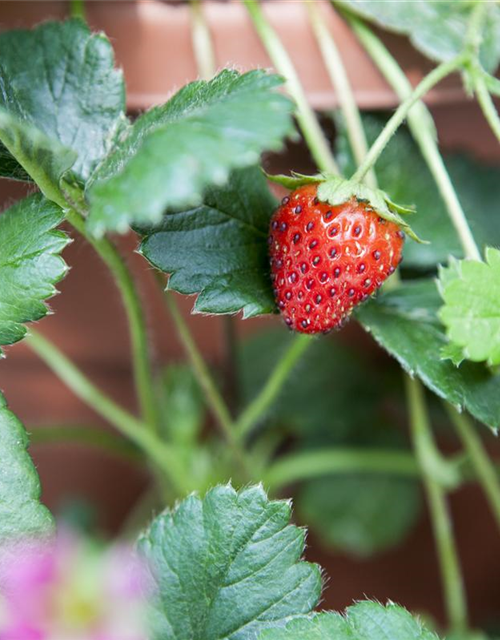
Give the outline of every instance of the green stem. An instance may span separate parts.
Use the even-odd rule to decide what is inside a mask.
[[[284,76],[287,82],[287,87],[290,94],[297,104],[297,118],[305,140],[318,167],[321,171],[338,174],[338,168],[329,145],[315,114],[309,104],[297,73],[287,52],[277,34],[268,21],[262,9],[258,0],[243,0],[246,7],[260,38],[266,49],[277,71]]]
[[[500,118],[484,80],[479,74],[474,81],[474,87],[475,93],[485,118],[498,141],[500,142]]]
[[[247,407],[240,416],[236,424],[236,430],[240,439],[245,438],[279,394],[283,386],[295,365],[312,341],[311,337],[306,335],[299,335],[293,339],[289,347],[275,367],[261,391],[257,396]]]
[[[433,120],[428,110],[422,102],[417,102],[408,114],[408,124],[412,134],[419,147],[440,192],[448,212],[449,217],[456,230],[466,256],[472,259],[480,260],[481,256],[469,226],[465,215],[438,148]],[[346,13],[346,17],[355,33],[388,82],[402,101],[412,95],[412,87],[403,71],[378,37],[361,21],[353,16]]]
[[[440,485],[429,472],[428,457],[429,443],[432,439],[431,429],[425,406],[425,400],[422,386],[416,379],[412,379],[406,376],[406,391],[408,397],[413,444],[420,467],[427,497],[440,565],[443,588],[447,612],[452,632],[459,634],[467,630],[467,611],[465,590],[460,568],[457,550],[455,544],[452,525],[445,493]]]
[[[359,110],[340,54],[333,37],[323,21],[319,10],[315,2],[307,2],[306,6],[308,10],[311,24],[321,51],[324,63],[334,87],[341,110],[345,120],[348,137],[357,165],[361,164],[368,153],[368,146]],[[377,180],[374,172],[371,168],[367,173],[365,182],[372,188],[377,188]]]
[[[154,382],[150,358],[146,324],[141,302],[129,269],[113,243],[107,238],[97,239],[88,234],[83,216],[73,209],[69,209],[67,213],[67,219],[78,232],[86,238],[110,270],[120,291],[128,319],[131,341],[135,381],[142,414],[147,426],[153,431],[157,431],[159,427],[159,420],[154,389]]]
[[[174,450],[147,429],[143,423],[118,405],[103,393],[54,345],[32,329],[26,342],[30,347],[60,379],[78,397],[141,449],[147,456],[165,475],[180,494],[184,494],[189,488],[189,482]]]
[[[500,478],[482,443],[481,439],[471,421],[465,415],[458,412],[455,408],[448,404],[445,404],[447,411],[468,454],[477,478],[481,484],[489,501],[491,509],[496,520],[498,526],[500,529]]]
[[[307,480],[327,475],[352,473],[377,474],[391,474],[406,477],[417,477],[419,473],[419,467],[412,453],[403,451],[368,450],[336,448],[318,451],[304,452],[286,455],[273,464],[264,474],[263,483],[274,490],[278,490],[298,481]]]
[[[372,168],[389,141],[408,115],[412,107],[433,87],[446,77],[460,68],[463,64],[466,58],[465,54],[461,54],[450,61],[442,63],[434,69],[423,79],[406,99],[402,102],[371,147],[367,155],[352,177],[353,181],[361,182],[368,172]]]
[[[192,35],[193,46],[198,72],[201,78],[205,80],[210,80],[215,73],[216,67],[215,55],[211,35],[203,11],[202,3],[198,0],[190,0],[191,13]]]
[[[223,398],[219,391],[201,354],[182,316],[172,293],[165,289],[164,298],[178,335],[191,362],[196,377],[219,426],[235,455],[243,466],[245,473],[251,478],[251,469],[249,464],[246,460],[245,453],[238,440],[232,418]],[[163,281],[159,275],[158,282],[164,287]]]
[[[44,426],[42,425],[30,430],[30,445],[64,444],[68,443],[82,445],[99,449],[135,461],[141,460],[142,456],[136,447],[128,441],[114,433],[101,428],[90,425],[52,425]]]
[[[70,14],[71,18],[80,18],[81,20],[86,21],[86,17],[85,0],[70,0]]]

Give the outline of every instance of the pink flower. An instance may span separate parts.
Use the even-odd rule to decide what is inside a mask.
[[[146,640],[145,626],[147,609],[144,597],[146,582],[146,573],[130,548],[123,545],[105,547],[64,531],[55,542],[49,543],[26,541],[4,546],[0,551],[0,640]]]

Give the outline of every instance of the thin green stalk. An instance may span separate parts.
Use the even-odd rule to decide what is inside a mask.
[[[243,0],[246,7],[260,38],[266,49],[277,71],[284,76],[287,82],[287,87],[290,94],[297,104],[297,119],[314,160],[321,171],[338,174],[339,172],[328,142],[323,132],[316,116],[309,104],[297,73],[287,52],[275,31],[268,21],[262,9],[258,0]]]
[[[500,477],[493,463],[490,459],[487,452],[484,447],[480,437],[470,419],[450,405],[445,404],[449,416],[468,454],[478,480],[481,484],[490,504],[490,506],[498,526],[500,529]]]
[[[201,78],[205,80],[211,79],[215,72],[216,66],[215,55],[212,40],[207,22],[203,13],[202,3],[198,0],[190,0],[193,47],[198,71]]]
[[[282,457],[265,472],[263,480],[264,484],[276,491],[295,482],[316,478],[321,476],[352,473],[375,474],[391,474],[404,477],[418,477],[420,473],[418,464],[411,452],[373,449],[372,450],[335,448],[318,451],[304,452],[286,455]]]
[[[361,164],[368,153],[368,146],[359,110],[340,54],[332,35],[326,26],[315,2],[306,2],[311,24],[321,51],[324,63],[336,92],[336,96],[346,123],[347,133],[357,166]],[[367,172],[365,181],[371,188],[377,188],[377,182],[375,172],[371,169]]]
[[[472,259],[480,260],[481,256],[467,221],[466,217],[436,143],[436,135],[433,120],[428,110],[422,102],[417,102],[407,115],[409,127],[414,138],[418,145],[439,190],[448,212],[449,217],[456,230],[466,256]],[[346,14],[346,18],[355,33],[388,82],[401,100],[407,99],[412,93],[413,89],[406,76],[396,61],[378,37],[360,20],[352,15]]]
[[[244,439],[250,432],[278,395],[291,372],[293,368],[312,341],[311,337],[307,335],[299,335],[293,339],[289,347],[276,365],[264,386],[257,396],[247,407],[240,416],[236,423],[236,430],[239,438]]]
[[[172,293],[165,289],[164,298],[179,337],[190,360],[198,382],[203,390],[208,403],[224,436],[249,477],[252,475],[250,465],[247,461],[244,450],[239,441],[236,434],[235,426],[227,406],[214,381],[207,366],[182,316]],[[158,279],[163,288],[164,284],[160,275]]]
[[[88,234],[83,216],[73,209],[68,209],[67,214],[67,219],[78,232],[86,238],[110,270],[120,291],[127,316],[130,332],[135,382],[143,418],[149,428],[156,432],[159,427],[159,421],[149,349],[145,318],[141,302],[129,269],[113,243],[107,238],[98,239]]]
[[[429,471],[428,459],[429,455],[429,443],[433,440],[425,403],[424,393],[421,385],[418,380],[406,376],[406,390],[409,403],[410,419],[413,443],[418,462],[420,466],[430,512],[432,526],[434,533],[438,555],[446,607],[451,631],[458,634],[465,632],[467,628],[467,610],[465,590],[453,533],[453,529],[445,492]]]
[[[86,21],[86,17],[85,0],[70,0],[70,16],[73,18],[79,18],[84,21]]]
[[[483,114],[496,138],[500,143],[500,118],[491,96],[487,88],[484,80],[481,76],[477,76],[474,81],[474,90],[480,106],[483,112]]]
[[[76,444],[99,449],[137,462],[143,459],[140,451],[126,439],[110,431],[91,425],[48,425],[46,426],[39,426],[29,430],[30,434],[30,445],[65,444]]]
[[[185,471],[179,463],[176,452],[153,433],[147,429],[143,423],[118,405],[101,391],[54,345],[32,329],[26,341],[27,345],[34,351],[73,393],[100,415],[131,441],[137,445],[147,456],[165,475],[181,495],[190,489],[189,480],[185,475]]]
[[[410,96],[403,101],[393,115],[389,120],[380,134],[371,147],[368,154],[362,163],[358,168],[352,178],[354,181],[361,182],[368,172],[374,165],[377,160],[391,138],[408,115],[412,107],[433,87],[446,77],[460,68],[463,64],[466,58],[465,54],[460,54],[450,61],[442,63],[431,71],[415,88]]]

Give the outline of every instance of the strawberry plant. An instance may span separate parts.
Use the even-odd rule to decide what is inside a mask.
[[[82,2],[72,2],[72,18],[0,33],[0,178],[26,183],[26,195],[0,214],[0,345],[6,371],[10,349],[21,340],[112,429],[46,427],[51,439],[78,439],[133,458],[150,473],[152,488],[127,525],[141,575],[131,588],[119,553],[70,541],[41,500],[40,479],[28,451],[29,435],[0,392],[0,638],[133,638],[204,640],[433,639],[435,627],[455,638],[483,637],[471,624],[449,503],[449,494],[470,482],[480,484],[500,532],[500,477],[486,446],[500,427],[500,271],[497,170],[465,156],[442,156],[432,117],[422,99],[450,74],[459,74],[470,100],[476,98],[493,136],[500,142],[500,120],[493,100],[500,92],[495,72],[500,61],[500,10],[495,2],[337,0],[330,7],[352,30],[399,98],[399,107],[388,117],[359,113],[339,50],[315,3],[306,3],[310,25],[339,100],[339,113],[325,115],[335,124],[335,141],[329,139],[309,103],[288,54],[257,0],[242,0],[247,15],[277,71],[215,69],[202,5],[191,3],[200,79],[182,87],[165,102],[133,118],[127,113],[125,84],[107,37],[88,28]],[[49,302],[68,270],[63,250],[74,238],[91,245],[116,283],[129,329],[131,358],[138,410],[133,414],[105,392],[33,325],[49,313]],[[290,494],[295,498],[298,521],[311,527],[323,545],[364,559],[399,544],[419,520],[425,499],[435,539],[446,619],[425,625],[401,604],[376,602],[374,593],[340,613],[318,610],[324,581],[318,565],[304,561],[305,530],[291,522]],[[144,267],[164,295],[166,309],[186,353],[186,362],[168,366],[153,355],[144,302],[116,235],[132,234]],[[225,315],[231,365],[215,373],[204,358],[177,304],[178,294],[194,296],[193,313]],[[371,26],[407,35],[415,48],[434,63],[430,71],[414,88]],[[316,167],[309,173],[270,174],[267,158],[302,136]],[[234,345],[234,323],[262,315],[274,316],[273,327]],[[438,445],[436,424],[456,435],[462,449],[446,455]],[[358,323],[370,336],[344,340],[343,326]],[[125,608],[131,620],[115,622]]]

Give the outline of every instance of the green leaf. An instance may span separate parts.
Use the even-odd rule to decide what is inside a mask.
[[[377,162],[376,171],[381,187],[395,200],[415,204],[417,212],[411,219],[412,227],[417,234],[431,242],[425,245],[406,242],[404,249],[404,267],[424,269],[434,268],[436,264],[446,262],[450,255],[463,257],[463,251],[436,185],[418,148],[407,129],[401,128],[392,139]],[[482,248],[487,244],[500,244],[500,217],[491,215],[500,198],[500,186],[497,167],[486,165],[463,155],[445,157],[446,165],[477,242]],[[336,118],[339,134],[337,138],[337,158],[343,172],[348,176],[354,172],[355,164],[350,150],[344,125],[340,119]],[[365,115],[363,122],[369,143],[372,144],[384,126],[384,119]]]
[[[32,177],[36,179],[18,154],[16,145],[9,139],[4,111],[8,113],[18,131],[11,133],[10,137],[32,139],[34,129],[59,150],[59,154],[75,160],[72,171],[79,180],[85,182],[100,159],[108,152],[117,130],[124,120],[125,94],[122,72],[114,68],[114,54],[110,43],[103,34],[92,34],[83,21],[75,19],[64,22],[47,22],[32,30],[14,30],[0,34],[0,105],[2,112],[0,119],[0,136],[5,145]],[[36,156],[43,169],[49,158]]]
[[[166,214],[160,226],[148,232],[139,250],[154,266],[171,275],[167,287],[184,294],[199,294],[194,307],[195,312],[212,313],[235,313],[243,309],[244,318],[274,312],[275,304],[269,272],[268,247],[267,240],[270,216],[277,204],[267,187],[266,181],[258,167],[234,172],[227,187],[208,189],[202,205],[189,210]]]
[[[297,503],[297,508],[303,522],[307,522],[329,546],[358,557],[366,557],[390,548],[400,543],[413,527],[419,517],[421,505],[421,497],[418,485],[414,480],[377,475],[372,476],[364,474],[321,478],[307,483],[300,491]]]
[[[441,350],[448,342],[444,330],[437,316],[441,301],[435,282],[431,280],[424,280],[417,282],[407,283],[403,287],[394,291],[381,294],[376,300],[371,300],[357,310],[356,315],[365,328],[370,332],[379,344],[395,357],[410,375],[417,375],[430,390],[459,408],[465,408],[480,421],[493,428],[500,426],[500,377],[493,375],[483,364],[468,362],[462,364],[458,369],[450,362],[439,359]]]
[[[156,519],[138,544],[149,564],[158,589],[153,638],[164,640],[255,640],[264,629],[282,625],[291,618],[311,611],[318,602],[321,589],[321,577],[318,567],[299,560],[304,550],[305,531],[289,524],[292,509],[288,501],[269,501],[261,486],[254,486],[237,492],[229,486],[218,486],[208,492],[203,500],[193,495],[187,498],[171,512],[167,511]]]
[[[440,291],[445,303],[438,316],[447,328],[447,335],[452,344],[462,349],[463,357],[474,362],[486,362],[492,366],[500,364],[500,251],[488,247],[486,251],[486,262],[469,260],[455,261],[450,267],[440,269]]]
[[[33,463],[27,451],[28,443],[28,437],[23,426],[13,413],[8,410],[4,396],[0,393],[0,454],[2,470],[0,474],[0,546],[10,541],[17,542],[21,537],[48,536],[53,532],[54,523],[51,514],[40,502],[40,482]]]
[[[411,2],[388,2],[384,0],[333,0],[341,7],[353,12],[385,29],[407,35],[415,48],[431,59],[438,62],[448,61],[462,52],[466,45],[468,24],[476,2],[458,2],[454,0],[415,0]],[[495,3],[488,3],[486,17],[481,35],[480,60],[486,71],[495,72],[500,60],[500,43],[498,37],[500,29],[500,11]]]
[[[64,261],[59,255],[69,241],[68,237],[56,228],[64,218],[63,211],[56,205],[38,194],[19,202],[0,215],[0,345],[9,345],[22,339],[26,333],[25,323],[41,319],[48,312],[44,301],[56,294],[55,284],[63,278],[68,269]]]
[[[291,621],[283,628],[267,630],[261,634],[260,640],[437,640],[437,636],[425,628],[418,619],[401,606],[391,603],[384,606],[377,602],[364,601],[347,608],[344,616],[331,612],[323,612],[302,617]]]
[[[91,206],[89,224],[93,233],[99,235],[107,231],[125,231],[130,223],[147,224],[159,222],[166,208],[194,207],[201,204],[204,190],[211,185],[221,186],[227,183],[231,170],[257,164],[261,151],[282,149],[282,139],[294,131],[291,119],[292,104],[288,98],[276,92],[283,79],[256,69],[241,75],[235,71],[225,70],[209,82],[197,81],[186,85],[165,104],[142,115],[119,141],[114,150],[102,164],[89,191]]]
[[[264,173],[267,179],[272,182],[291,190],[294,190],[304,185],[313,184],[324,181],[326,177],[324,174],[306,175],[292,171],[290,175],[280,175]]]
[[[184,364],[168,365],[161,376],[159,390],[161,406],[161,413],[166,437],[177,444],[189,446],[195,443],[203,425],[205,410],[203,395],[191,367]]]

